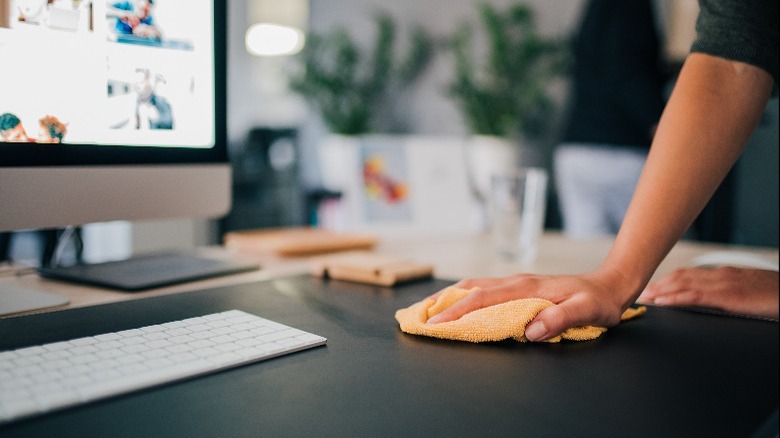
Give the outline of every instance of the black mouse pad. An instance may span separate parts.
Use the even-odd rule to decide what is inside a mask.
[[[167,252],[138,256],[124,260],[92,264],[81,264],[69,267],[56,267],[40,268],[39,272],[43,277],[128,291],[137,291],[207,278],[250,271],[259,269],[259,265],[252,262],[211,258],[184,252]]]

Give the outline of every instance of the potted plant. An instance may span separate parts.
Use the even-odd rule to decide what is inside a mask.
[[[393,135],[376,135],[380,133],[399,132],[394,127],[405,123],[398,119],[410,113],[399,105],[399,97],[422,73],[432,58],[434,50],[432,38],[419,26],[414,27],[410,35],[407,51],[401,55],[396,56],[396,42],[397,30],[393,20],[386,12],[375,15],[376,35],[372,45],[360,46],[343,26],[323,35],[309,34],[302,55],[302,69],[291,77],[291,88],[299,93],[318,110],[330,133],[321,140],[318,147],[321,182],[324,189],[341,193],[340,208],[345,222],[337,226],[349,226],[348,221],[360,217],[359,211],[372,211],[363,206],[367,194],[374,186],[366,171],[376,168],[376,163],[393,162],[403,167],[406,138]],[[404,197],[378,198],[383,204],[380,210],[391,216],[408,215],[408,200]],[[393,167],[403,174],[405,168]]]
[[[379,110],[388,110],[388,103],[392,103],[391,95],[410,85],[427,66],[433,55],[433,41],[421,27],[415,27],[411,34],[409,50],[404,59],[398,61],[395,57],[396,29],[393,19],[384,12],[375,17],[377,32],[373,47],[367,52],[361,50],[345,28],[337,28],[326,35],[308,34],[306,47],[301,52],[303,68],[291,78],[291,87],[305,98],[319,110],[329,130],[334,134],[359,135],[377,131],[376,118]]]
[[[478,198],[485,198],[491,173],[518,166],[520,144],[537,140],[546,133],[555,108],[549,92],[550,83],[565,71],[567,56],[566,44],[561,40],[543,37],[537,32],[532,8],[518,2],[501,11],[486,3],[482,3],[478,7],[480,21],[486,38],[487,48],[485,56],[477,57],[472,46],[472,31],[468,24],[462,24],[450,39],[449,47],[454,59],[454,78],[448,88],[448,93],[457,103],[472,135],[469,148],[473,184]]]

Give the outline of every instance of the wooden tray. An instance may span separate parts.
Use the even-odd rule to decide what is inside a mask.
[[[311,271],[313,275],[341,280],[385,286],[392,286],[398,283],[430,277],[434,274],[432,265],[395,257],[387,256],[363,251],[318,258],[313,261]]]
[[[378,241],[374,236],[340,233],[313,228],[282,228],[276,229],[238,231],[226,233],[224,240],[225,247],[242,251],[258,253],[272,253],[284,257],[304,256],[352,250],[365,250],[373,248]]]

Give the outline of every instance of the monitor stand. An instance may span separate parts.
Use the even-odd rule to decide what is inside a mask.
[[[44,309],[61,306],[69,303],[68,299],[64,297],[48,293],[7,284],[0,284],[0,317],[7,316],[18,313]]]
[[[43,267],[38,269],[40,276],[59,280],[108,288],[129,292],[133,292],[208,278],[257,270],[261,267],[255,262],[216,258],[211,258],[189,252],[168,252],[136,256],[125,260],[90,264],[79,264],[67,267]]]

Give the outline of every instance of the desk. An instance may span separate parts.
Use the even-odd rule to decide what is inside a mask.
[[[778,405],[778,323],[655,308],[638,319],[621,324],[594,341],[553,344],[522,344],[511,341],[487,344],[472,344],[405,335],[398,330],[393,313],[450,283],[442,280],[420,281],[396,288],[374,287],[280,273],[279,277],[186,293],[152,291],[140,299],[0,320],[0,350],[124,329],[235,308],[264,316],[329,338],[326,346],[212,375],[74,408],[0,429],[2,437],[29,436],[339,436],[602,436],[747,436],[763,422]],[[479,246],[441,257],[457,266],[479,256]],[[500,274],[512,266],[490,265],[488,275]],[[382,244],[381,251],[400,250],[404,242]],[[569,266],[572,273],[590,266]],[[430,247],[414,254],[425,256]],[[440,241],[443,249],[452,241]]]
[[[543,274],[576,274],[595,269],[606,256],[612,244],[612,238],[602,238],[583,240],[573,240],[556,233],[546,233],[542,238],[538,256],[535,262],[527,266],[503,260],[492,251],[488,234],[478,234],[455,237],[451,236],[403,237],[380,236],[377,253],[409,258],[419,261],[433,264],[436,277],[455,280],[470,277],[504,276],[524,272]],[[0,278],[0,282],[9,282],[17,286],[62,295],[70,300],[70,304],[64,307],[42,310],[46,312],[170,294],[261,281],[287,275],[294,275],[308,272],[311,260],[307,258],[282,258],[267,254],[240,254],[228,252],[221,248],[204,248],[202,253],[216,257],[241,257],[250,258],[260,263],[263,268],[259,271],[160,288],[140,293],[126,293],[47,280],[34,275]],[[677,244],[656,271],[654,278],[660,278],[683,266],[689,266],[695,257],[715,251],[726,250],[748,251],[774,261],[778,260],[778,249],[744,247],[683,241]]]

